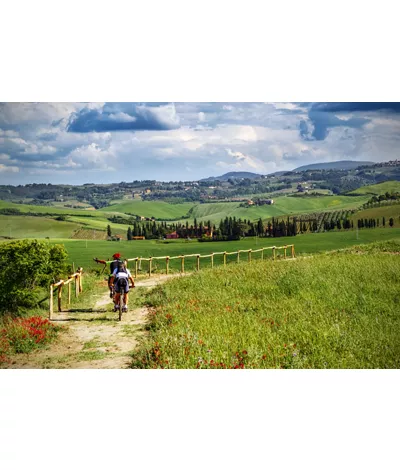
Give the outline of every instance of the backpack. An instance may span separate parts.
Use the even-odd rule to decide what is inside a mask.
[[[126,267],[123,261],[119,260],[121,261],[118,261],[117,269],[117,273],[118,273],[122,272],[127,273]]]

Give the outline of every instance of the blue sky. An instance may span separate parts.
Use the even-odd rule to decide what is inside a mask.
[[[0,184],[23,184],[36,182],[80,184],[88,182],[99,183],[152,179],[165,181],[192,180],[218,175],[231,171],[249,171],[262,174],[291,169],[304,164],[348,159],[357,160],[384,161],[399,158],[400,138],[400,103],[184,103],[0,103]]]

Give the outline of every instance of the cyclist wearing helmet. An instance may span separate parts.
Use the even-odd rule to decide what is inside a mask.
[[[118,263],[121,259],[121,254],[119,253],[114,253],[112,256],[113,260],[110,264],[110,273],[108,282],[108,286],[110,290],[110,298],[114,297],[113,296],[113,286],[111,280],[112,275],[118,265]],[[94,262],[107,265],[107,261],[103,260],[99,260],[98,258],[94,258]]]
[[[117,311],[119,306],[120,296],[122,294],[124,295],[123,302],[123,311],[127,311],[129,287],[129,280],[134,288],[134,281],[130,272],[126,267],[125,264],[122,260],[119,260],[117,266],[110,277],[110,281],[113,285],[115,294],[114,299],[114,311]]]

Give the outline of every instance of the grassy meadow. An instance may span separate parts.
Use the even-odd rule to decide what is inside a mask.
[[[68,238],[72,236],[75,230],[77,230],[82,226],[77,223],[66,221],[58,221],[51,218],[27,216],[6,216],[0,214],[0,237],[25,238],[43,238],[47,237],[54,238]]]
[[[400,192],[400,181],[387,181],[382,183],[367,186],[363,186],[349,193],[349,194],[360,195],[379,195],[384,194],[387,192],[391,193],[392,192]]]
[[[352,215],[352,219],[355,221],[358,219],[368,219],[373,218],[375,219],[380,218],[380,225],[382,222],[382,217],[385,217],[387,226],[391,217],[394,219],[395,226],[400,226],[400,203],[396,203],[398,204],[383,205],[379,207],[374,207],[362,210],[357,212]]]
[[[240,207],[240,203],[213,203],[197,204],[193,209],[191,215],[196,218],[199,223],[201,221],[206,222],[210,220],[214,223],[218,223],[227,216],[249,220],[267,219],[273,217],[317,212],[321,212],[329,210],[356,209],[368,200],[368,196],[309,196],[297,197],[281,196],[273,199],[275,204],[271,205]]]
[[[177,279],[157,287],[149,296],[148,301],[152,307],[149,334],[133,358],[132,367],[139,368],[400,368],[400,322],[399,307],[400,257],[391,253],[400,251],[400,242],[393,241],[359,246],[355,249],[290,261],[257,261],[251,264],[231,265]]]
[[[115,212],[133,214],[145,217],[153,217],[157,219],[180,219],[186,216],[188,212],[195,204],[189,203],[170,204],[162,201],[147,201],[133,200],[132,200],[111,205],[105,209],[109,212]]]

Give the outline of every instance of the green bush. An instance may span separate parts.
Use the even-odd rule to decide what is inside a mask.
[[[67,268],[66,262],[67,254],[63,245],[53,245],[35,240],[22,240],[0,245],[0,314],[8,313],[19,316],[25,309],[36,306],[39,296],[43,294],[43,289],[48,288],[50,284],[62,278],[66,274]]]

